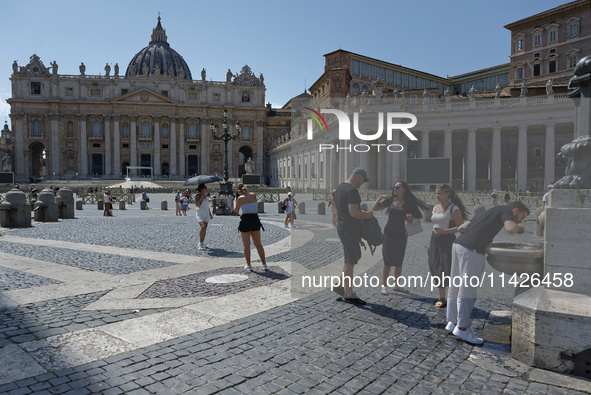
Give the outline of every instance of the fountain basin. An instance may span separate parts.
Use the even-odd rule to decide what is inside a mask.
[[[486,251],[487,255],[487,260],[491,267],[499,271],[509,275],[518,274],[516,275],[526,274],[531,275],[536,273],[542,276],[544,267],[544,252],[542,244],[530,244],[506,242],[495,242],[488,246]]]

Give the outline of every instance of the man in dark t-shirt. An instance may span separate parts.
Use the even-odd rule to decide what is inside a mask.
[[[361,211],[360,207],[361,199],[358,189],[362,184],[369,181],[366,170],[359,168],[355,168],[347,180],[347,181],[339,185],[335,192],[335,203],[338,215],[338,220],[337,231],[340,239],[343,245],[344,253],[344,265],[341,273],[340,282],[340,286],[332,288],[335,292],[342,296],[344,301],[353,304],[365,304],[365,302],[357,297],[352,288],[353,274],[354,265],[358,262],[361,256],[360,242],[361,238],[360,230],[361,224],[361,220],[373,217],[372,211]]]
[[[496,206],[477,215],[471,220],[461,225],[458,230],[462,233],[455,241],[452,248],[451,286],[448,292],[447,321],[446,329],[459,338],[473,344],[483,344],[483,340],[477,337],[471,327],[471,313],[475,302],[477,287],[476,282],[471,283],[470,279],[476,276],[480,282],[484,273],[485,261],[484,253],[487,247],[502,228],[510,234],[524,234],[524,226],[517,225],[531,212],[522,202],[514,202],[506,205]],[[457,282],[454,285],[454,278]]]

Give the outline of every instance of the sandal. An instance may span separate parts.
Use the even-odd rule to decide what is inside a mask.
[[[382,286],[380,293],[383,295],[388,295],[388,292],[385,286]]]
[[[440,308],[445,308],[446,306],[446,302],[443,301],[439,301],[435,303],[435,307]]]

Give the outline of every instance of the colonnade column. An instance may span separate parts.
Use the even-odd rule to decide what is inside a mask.
[[[130,120],[130,166],[137,166],[137,138],[137,117],[133,116]],[[137,170],[134,169],[132,173],[137,175]]]
[[[23,113],[12,116],[15,121],[14,123],[16,127],[13,131],[14,139],[15,167],[16,179],[20,181],[28,181],[27,179],[28,173],[24,171],[26,167],[24,151],[25,152],[24,142],[24,138],[28,133],[26,129],[24,119],[25,117]]]
[[[443,153],[443,157],[452,159],[452,138],[453,130],[451,129],[447,129],[445,130],[444,131],[444,142]]]
[[[161,159],[160,152],[161,148],[160,139],[160,118],[156,117],[154,119],[154,131],[153,154],[153,174],[156,176],[161,176]]]
[[[517,189],[525,191],[527,186],[527,125],[519,126],[518,139],[517,169]]]
[[[86,115],[80,115],[80,149],[79,168],[79,172],[81,177],[88,177],[88,166],[87,159],[88,161],[87,152],[87,142],[86,119]]]
[[[429,158],[429,130],[426,130],[421,132],[421,146],[420,157],[423,158]],[[425,184],[424,188],[425,192],[430,190],[430,186]]]
[[[179,165],[179,175],[184,178],[186,174],[185,169],[185,126],[184,121],[182,118],[179,123],[179,159],[178,157]]]
[[[476,129],[468,129],[467,152],[466,173],[467,190],[472,191],[476,191]]]
[[[544,180],[544,190],[546,190],[546,187],[551,184],[555,181],[555,124],[547,124],[546,127],[545,157]]]
[[[492,188],[499,190],[501,189],[501,127],[494,127],[492,133],[492,144],[490,164],[490,173]]]
[[[208,130],[208,124],[204,119],[201,122],[200,147],[201,163],[200,174],[209,174],[209,164],[210,158],[208,152],[209,142],[208,135],[209,137]]]
[[[176,149],[177,141],[177,134],[176,130],[177,118],[175,117],[170,117],[170,143],[169,147],[170,155],[170,171],[169,169],[170,176],[177,176],[177,147]]]
[[[254,135],[250,138],[254,138],[256,143],[256,159],[255,163],[254,174],[260,174],[263,183],[265,179],[264,164],[264,128],[263,130],[264,120],[258,120],[255,122],[255,126]]]
[[[59,124],[58,126],[59,114],[50,114],[51,130],[51,172],[56,175],[60,177],[60,169],[59,165],[60,161],[59,136]]]
[[[105,175],[108,176],[112,175],[111,158],[111,151],[112,153],[111,144],[111,136],[110,127],[111,115],[103,115],[104,125],[104,151]]]
[[[120,140],[120,115],[114,115],[113,118],[114,123],[113,132],[113,175],[117,176],[121,174],[121,154],[120,149],[121,145]]]

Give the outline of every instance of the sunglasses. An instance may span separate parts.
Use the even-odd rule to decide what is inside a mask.
[[[403,187],[399,185],[397,186],[392,187],[396,190],[398,190]]]

